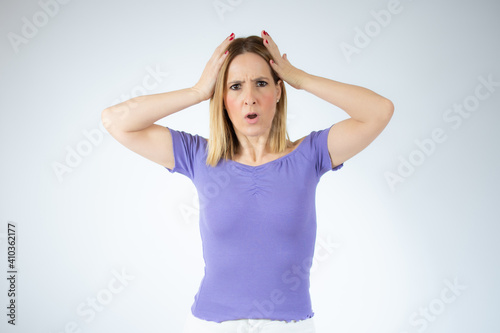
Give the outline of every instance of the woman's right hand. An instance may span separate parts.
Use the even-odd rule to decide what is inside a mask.
[[[233,33],[225,39],[216,49],[212,56],[208,62],[199,80],[192,88],[194,90],[198,93],[200,97],[200,101],[204,101],[210,99],[213,95],[218,74],[223,62],[227,55],[226,51],[230,43],[234,38],[234,33]]]

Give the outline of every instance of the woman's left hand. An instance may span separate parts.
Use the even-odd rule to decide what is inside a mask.
[[[302,89],[302,84],[304,79],[308,74],[294,66],[288,61],[286,53],[282,56],[276,44],[266,31],[263,30],[261,33],[261,37],[264,39],[263,43],[269,51],[274,61],[272,59],[270,62],[271,67],[278,75],[282,80],[286,82],[293,87],[297,89]]]

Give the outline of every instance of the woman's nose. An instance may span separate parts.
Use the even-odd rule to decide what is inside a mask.
[[[250,89],[246,89],[244,97],[244,101],[245,105],[252,105],[256,103],[255,97],[253,89],[249,88]]]

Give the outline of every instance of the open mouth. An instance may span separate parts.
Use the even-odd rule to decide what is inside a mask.
[[[257,113],[253,112],[249,112],[245,117],[246,122],[248,122],[250,124],[254,124],[258,122],[259,120],[259,115]]]

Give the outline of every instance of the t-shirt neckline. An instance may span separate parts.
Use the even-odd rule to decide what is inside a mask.
[[[243,168],[254,170],[270,166],[271,165],[287,158],[288,158],[294,154],[301,147],[304,142],[308,137],[307,136],[302,139],[302,140],[292,151],[278,158],[262,164],[254,166],[242,163],[232,160],[227,160],[231,163]]]

